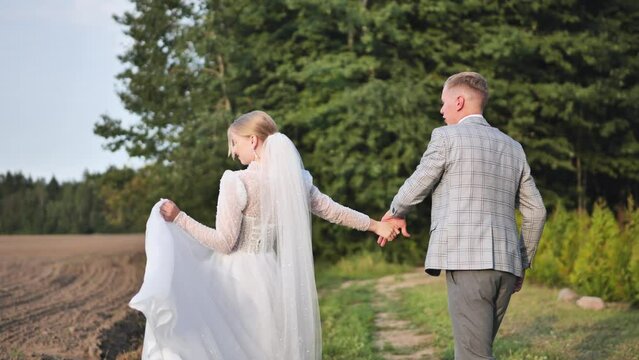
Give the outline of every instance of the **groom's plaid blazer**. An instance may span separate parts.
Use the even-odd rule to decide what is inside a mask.
[[[545,222],[546,212],[542,199],[533,179],[523,150],[520,144],[496,128],[490,126],[483,117],[478,115],[466,118],[461,124],[436,128],[432,133],[430,142],[415,172],[407,179],[394,198],[391,207],[391,213],[398,217],[404,217],[411,207],[421,202],[433,190],[429,247],[425,262],[426,272],[437,276],[441,269],[456,270],[469,270],[492,269],[508,272],[518,276],[531,265]],[[521,232],[519,237],[514,213],[518,206],[523,216]]]

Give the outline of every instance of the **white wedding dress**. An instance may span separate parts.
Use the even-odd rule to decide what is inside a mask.
[[[163,200],[154,205],[148,220],[145,246],[147,262],[143,285],[131,301],[130,306],[144,313],[147,319],[142,358],[172,360],[227,359],[231,360],[250,359],[321,359],[321,334],[311,252],[309,212],[335,223],[363,231],[369,229],[369,217],[335,202],[312,185],[312,177],[301,166],[273,165],[273,161],[295,161],[300,158],[289,139],[278,133],[269,137],[265,145],[265,158],[250,164],[246,170],[225,172],[221,180],[215,228],[206,227],[181,212],[172,223],[165,222],[159,212]],[[267,178],[278,179],[265,185]],[[300,187],[300,196],[296,195],[296,186]],[[299,185],[294,184],[299,171]]]

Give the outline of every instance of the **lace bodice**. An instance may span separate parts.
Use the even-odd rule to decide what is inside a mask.
[[[262,234],[260,228],[259,179],[256,167],[253,162],[246,170],[234,171],[227,170],[222,177],[220,184],[215,229],[199,223],[184,212],[179,213],[174,222],[202,244],[218,252],[227,254],[238,251],[256,253],[274,251],[275,237],[274,227],[267,229],[266,234]],[[328,221],[362,231],[366,231],[370,224],[370,218],[366,215],[339,204],[323,193],[312,183],[312,177],[306,172],[309,191],[310,207],[312,213]]]

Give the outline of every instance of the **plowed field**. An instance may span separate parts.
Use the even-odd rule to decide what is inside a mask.
[[[114,358],[117,353],[136,348],[139,344],[129,343],[139,340],[139,336],[131,336],[131,332],[139,332],[144,319],[128,309],[127,303],[140,286],[145,265],[143,234],[130,235],[74,235],[28,236],[0,236],[0,359],[89,359]]]

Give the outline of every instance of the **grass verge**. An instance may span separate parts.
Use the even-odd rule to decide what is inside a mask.
[[[603,311],[587,311],[569,303],[561,303],[556,300],[557,290],[536,285],[526,284],[522,292],[514,295],[496,341],[494,349],[495,355],[498,359],[513,360],[536,360],[605,359],[616,360],[639,359],[639,315],[639,311],[630,309],[626,306],[613,304]],[[453,360],[452,332],[447,308],[446,284],[442,281],[421,287],[402,290],[399,313],[401,317],[434,334],[436,347],[440,358]]]
[[[352,283],[351,286],[340,286],[347,281],[358,281],[378,278],[385,275],[401,273],[410,270],[408,266],[387,263],[380,254],[372,253],[364,253],[343,259],[334,265],[316,266],[316,276],[320,298],[320,307],[322,323],[323,343],[323,359],[345,359],[379,360],[383,359],[374,348],[374,337],[375,329],[374,324],[375,312],[372,306],[373,298],[376,294],[373,284]]]
[[[373,344],[374,338],[374,319],[375,313],[371,305],[374,294],[374,289],[366,285],[354,285],[347,288],[327,293],[320,301],[323,339],[323,359],[344,359],[381,360],[382,358],[375,352]]]
[[[329,264],[319,263],[315,265],[316,275],[316,281],[318,290],[326,290],[341,285],[344,281],[374,279],[387,275],[403,273],[409,271],[412,267],[407,265],[388,263],[380,253],[367,253],[363,253],[344,258],[334,264]]]

